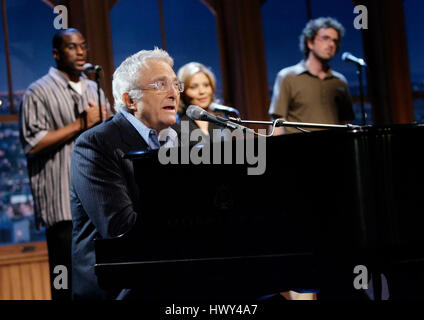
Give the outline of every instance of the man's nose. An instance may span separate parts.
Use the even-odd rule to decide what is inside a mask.
[[[84,51],[80,46],[77,46],[76,51],[77,54],[79,55],[83,55]]]
[[[171,85],[171,89],[168,92],[168,99],[170,99],[175,100],[180,93],[178,89],[176,88],[174,87],[176,86]]]

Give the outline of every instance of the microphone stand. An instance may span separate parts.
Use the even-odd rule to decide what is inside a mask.
[[[97,85],[97,89],[98,101],[99,110],[100,122],[102,122],[103,121],[102,116],[101,100],[100,89],[99,73],[99,69],[95,69],[95,81]]]
[[[362,69],[362,65],[358,64],[356,64],[357,66],[357,73],[359,80],[360,97],[361,109],[362,117],[362,121],[363,125],[366,125],[366,119],[367,117],[365,112],[364,103],[364,94],[362,78],[362,73],[363,73]]]
[[[307,128],[330,129],[357,129],[362,127],[354,125],[349,124],[343,125],[326,124],[314,123],[292,122],[281,120],[283,119],[278,119],[275,127],[302,127]],[[238,118],[229,117],[229,120],[236,123],[243,124],[251,124],[268,125],[272,125],[275,123],[272,121],[260,121],[246,120],[242,120]]]

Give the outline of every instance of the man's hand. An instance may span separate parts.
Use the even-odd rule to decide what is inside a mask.
[[[83,115],[84,125],[83,130],[89,129],[95,125],[100,122],[99,109],[98,105],[97,105],[93,102],[95,101],[89,100],[89,105],[85,110],[84,114]],[[102,104],[102,120],[105,120],[107,117],[107,113],[106,106]]]
[[[99,107],[90,99],[89,105],[81,115],[72,123],[66,126],[56,130],[52,130],[47,133],[40,142],[29,151],[27,152],[30,154],[35,154],[43,152],[48,152],[52,149],[63,144],[82,132],[92,127],[96,124],[100,122]],[[106,118],[111,115],[104,104],[102,107],[102,120],[106,120]]]

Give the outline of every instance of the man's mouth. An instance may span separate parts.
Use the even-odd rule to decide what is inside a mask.
[[[163,107],[164,110],[171,111],[175,111],[176,109],[176,107],[174,106],[167,106]]]

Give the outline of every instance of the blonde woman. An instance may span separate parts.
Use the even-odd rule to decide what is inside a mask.
[[[173,127],[180,136],[182,127],[181,125],[184,120],[188,123],[188,135],[195,129],[200,129],[202,134],[208,142],[211,136],[212,138],[213,130],[222,130],[219,125],[205,121],[193,120],[188,117],[185,113],[188,106],[193,105],[199,106],[209,112],[212,113],[208,108],[215,99],[214,94],[216,87],[216,79],[211,70],[202,64],[197,62],[190,62],[180,68],[177,73],[178,79],[184,83],[184,90],[181,95],[180,106],[178,112],[178,122]]]

